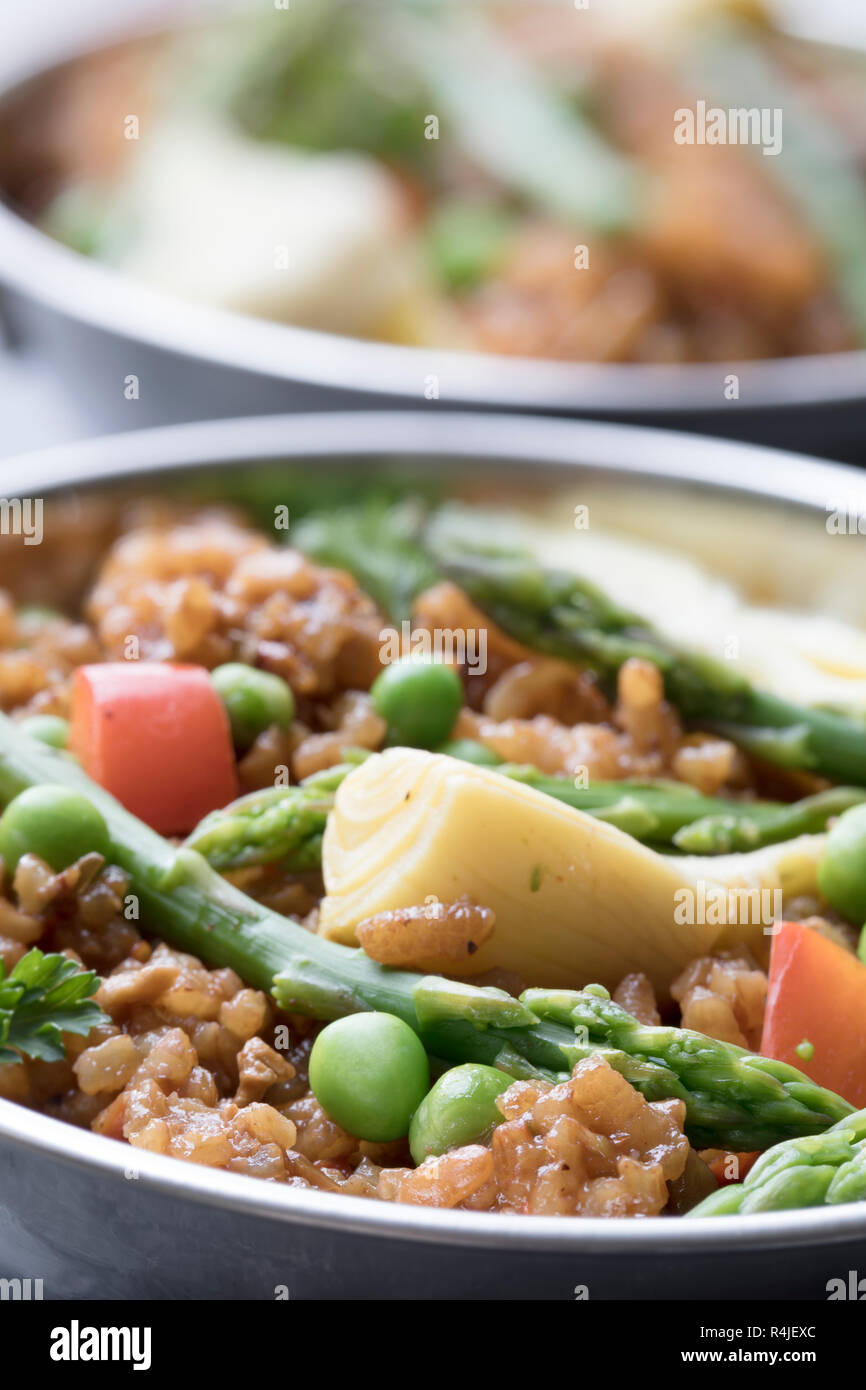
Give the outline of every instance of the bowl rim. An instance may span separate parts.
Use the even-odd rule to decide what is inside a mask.
[[[170,475],[188,469],[224,468],[311,457],[358,465],[372,457],[390,456],[399,461],[468,460],[479,464],[559,470],[579,467],[583,473],[638,479],[745,496],[830,512],[839,498],[866,514],[866,470],[776,447],[645,425],[481,411],[450,410],[432,401],[424,409],[326,410],[217,419],[151,427],[78,440],[9,456],[3,462],[3,485],[15,494],[12,479],[19,474],[28,488],[82,487],[122,481],[142,472]]]
[[[855,402],[866,396],[866,349],[788,358],[675,365],[610,364],[525,358],[471,351],[391,344],[259,319],[251,315],[198,303],[150,286],[64,246],[14,211],[0,189],[0,280],[21,296],[96,330],[202,363],[256,375],[271,381],[382,398],[424,399],[427,380],[435,377],[443,400],[457,404],[520,410],[614,413],[623,416],[681,413],[690,416],[729,409],[749,416],[757,411]],[[21,61],[0,63],[0,105],[70,61],[166,30],[167,15],[160,9],[131,23],[113,20],[88,29],[86,40],[49,34]],[[740,380],[739,399],[726,400],[725,383],[732,374]],[[823,42],[813,34],[801,41],[838,50],[841,45]]]
[[[820,513],[838,489],[866,514],[866,474],[849,467],[776,450],[693,435],[587,421],[543,420],[536,417],[446,412],[419,413],[362,411],[259,417],[171,426],[82,441],[7,459],[4,478],[10,496],[44,490],[46,494],[123,483],[142,475],[160,479],[205,470],[318,458],[340,467],[378,457],[413,460],[427,468],[436,457],[456,464],[468,459],[522,470],[533,460],[566,482],[571,472],[625,481],[637,478],[748,499],[762,498]],[[866,1239],[866,1208],[856,1204],[828,1209],[707,1218],[695,1223],[658,1216],[634,1222],[432,1210],[283,1187],[137,1150],[0,1099],[0,1139],[25,1152],[38,1152],[114,1180],[136,1173],[138,1182],[163,1194],[289,1223],[345,1230],[372,1237],[545,1252],[678,1251],[836,1244]]]

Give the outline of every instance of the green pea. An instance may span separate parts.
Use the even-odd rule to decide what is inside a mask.
[[[26,633],[32,633],[52,622],[63,621],[64,615],[57,610],[45,605],[37,604],[29,604],[19,607],[16,615],[19,628]]]
[[[31,716],[21,721],[18,726],[20,731],[37,740],[50,746],[60,749],[65,749],[68,743],[69,731],[68,721],[59,716],[46,714]]]
[[[451,732],[463,701],[463,689],[459,675],[449,665],[408,656],[391,664],[382,671],[373,684],[371,692],[374,709],[387,723],[391,742],[405,746],[433,749],[446,740]]]
[[[289,727],[295,715],[295,700],[289,685],[280,677],[242,663],[233,662],[216,667],[211,674],[212,681],[227,710],[234,744],[239,751],[246,751],[260,733],[273,724],[284,730]]]
[[[104,249],[108,249],[111,244],[112,221],[106,207],[106,192],[101,185],[88,182],[77,185],[71,185],[60,193],[50,204],[46,214],[46,225],[50,230],[50,234],[82,254],[95,257]]]
[[[428,224],[427,240],[434,269],[451,290],[458,291],[470,289],[489,274],[504,254],[515,223],[514,214],[509,210],[489,202],[454,199],[443,203],[435,210]]]
[[[406,1136],[412,1116],[429,1088],[429,1064],[423,1045],[410,1026],[392,1014],[367,1012],[345,1017],[326,1026],[316,1039],[309,1058],[309,1078],[311,1090],[328,1115],[351,1134],[368,1141],[385,1142]]]
[[[828,903],[853,924],[862,924],[866,919],[866,803],[852,808],[842,814],[829,832],[823,857],[817,874],[819,890]]]
[[[100,812],[81,794],[59,785],[43,784],[25,790],[10,802],[0,818],[0,853],[8,870],[13,871],[23,853],[34,853],[57,871],[62,870],[86,853],[95,852],[108,856],[109,838],[106,824]]]
[[[481,766],[499,766],[503,760],[494,752],[479,742],[467,738],[446,742],[435,750],[439,753],[450,756],[456,759]]]
[[[421,1103],[413,1116],[409,1132],[410,1149],[415,1163],[420,1164],[428,1156],[441,1154],[454,1147],[485,1141],[495,1127],[503,1118],[495,1103],[495,1098],[512,1084],[513,1078],[499,1070],[480,1064],[469,1063],[447,1070],[437,1081]]]

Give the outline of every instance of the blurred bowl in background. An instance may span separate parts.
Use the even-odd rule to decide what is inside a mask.
[[[98,140],[98,115],[85,104],[105,100],[105,83],[91,78],[109,72],[123,103],[135,105],[135,72],[142,53],[161,42],[148,21],[138,20],[137,37],[83,55],[74,43],[59,63],[56,35],[45,35],[45,65],[31,58],[29,73],[0,74],[0,192],[0,277],[7,284],[3,304],[14,333],[35,347],[67,381],[100,427],[121,429],[202,418],[306,409],[413,405],[526,410],[656,424],[802,449],[856,462],[862,457],[866,403],[866,351],[846,351],[742,362],[698,362],[673,365],[562,361],[375,341],[264,320],[180,298],[63,246],[27,218],[47,203],[72,149],[86,160],[92,157],[90,142]],[[725,399],[729,376],[738,378],[738,399]],[[106,22],[106,43],[117,29],[117,18]],[[71,89],[79,106],[64,106]]]

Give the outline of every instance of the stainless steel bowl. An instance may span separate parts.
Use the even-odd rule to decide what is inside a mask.
[[[690,1223],[667,1218],[627,1221],[532,1218],[422,1210],[284,1188],[151,1155],[0,1100],[0,1277],[43,1278],[46,1298],[272,1298],[276,1296],[378,1298],[573,1298],[579,1285],[595,1298],[825,1298],[827,1280],[866,1267],[866,1205]],[[175,427],[78,444],[8,462],[6,493],[61,499],[84,488],[149,490],[206,483],[220,496],[265,474],[355,469],[368,474],[375,459],[416,474],[495,479],[500,487],[570,485],[632,530],[679,535],[684,547],[728,527],[732,546],[748,541],[727,566],[763,592],[780,572],[809,587],[809,539],[821,558],[851,557],[853,541],[827,535],[826,509],[834,500],[866,515],[866,476],[837,465],[720,441],[591,423],[453,414],[426,416],[369,412],[268,418]],[[762,535],[765,561],[747,538]],[[683,532],[683,514],[695,519]]]
[[[742,363],[699,364],[673,367],[558,362],[376,343],[269,322],[195,304],[152,289],[60,245],[3,204],[3,177],[0,173],[0,280],[6,284],[6,312],[12,330],[53,364],[101,428],[125,429],[177,421],[298,409],[383,407],[424,403],[427,410],[469,407],[532,411],[648,423],[803,449],[860,462],[866,428],[866,351]],[[32,130],[45,81],[82,53],[82,41],[63,42],[49,31],[24,60],[0,62],[0,169]],[[130,25],[114,14],[103,21],[102,44]],[[124,397],[124,379],[131,374],[140,378],[140,397],[133,402]],[[740,377],[739,400],[725,400],[725,380],[730,372]],[[439,401],[425,402],[425,383],[432,374],[439,380]],[[134,33],[153,29],[140,19]]]

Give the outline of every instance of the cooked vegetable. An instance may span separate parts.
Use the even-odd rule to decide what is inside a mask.
[[[452,730],[463,701],[463,688],[458,673],[451,667],[441,662],[424,660],[410,656],[389,664],[375,680],[371,692],[374,709],[387,722],[390,742],[412,747],[431,748],[445,740]]]
[[[657,666],[664,676],[666,696],[687,722],[724,735],[755,756],[780,767],[802,769],[842,782],[866,786],[866,723],[840,714],[797,705],[759,690],[731,666],[701,654],[680,650],[638,616],[619,607],[594,586],[568,572],[546,569],[528,552],[487,542],[478,512],[452,505],[437,511],[425,533],[425,546],[442,573],[454,579],[500,628],[530,648],[575,661],[611,687],[624,661],[636,656]]]
[[[493,1128],[503,1118],[495,1103],[495,1098],[511,1084],[512,1078],[500,1070],[479,1064],[467,1063],[448,1070],[441,1075],[414,1113],[409,1131],[410,1150],[415,1163],[419,1164],[431,1155],[439,1155],[452,1148],[468,1144],[485,1142]]]
[[[503,206],[487,201],[456,200],[442,204],[433,214],[426,234],[432,263],[441,280],[453,291],[464,291],[476,285],[489,275],[502,255],[514,230],[514,217]]]
[[[282,730],[289,729],[295,714],[295,703],[291,689],[281,677],[239,662],[222,664],[210,673],[214,686],[226,709],[235,746],[240,752],[246,751],[260,733],[272,725]]]
[[[757,45],[748,41],[731,26],[718,26],[691,56],[691,77],[701,91],[709,91],[727,108],[777,109],[784,112],[784,155],[761,161],[788,201],[796,209],[826,255],[841,298],[861,345],[866,343],[866,200],[857,142],[840,124],[829,121],[818,103],[802,95],[795,80],[789,79],[780,65],[767,60]]]
[[[727,1185],[708,1197],[686,1215],[697,1218],[720,1215],[743,1214],[866,1201],[866,1110],[861,1110],[842,1119],[822,1134],[784,1141],[770,1148],[758,1158],[742,1183]]]
[[[866,792],[857,788],[835,787],[791,804],[706,797],[684,783],[659,781],[635,782],[629,781],[595,782],[586,787],[575,786],[573,779],[541,775],[537,770],[504,763],[497,771],[619,828],[638,839],[657,848],[671,847],[691,855],[726,855],[748,851],[824,831],[831,818],[864,801]]]
[[[62,870],[87,853],[94,852],[104,855],[108,852],[108,831],[103,817],[86,797],[61,785],[45,784],[28,788],[10,802],[0,818],[0,853],[8,873],[13,873],[21,856],[26,853],[35,854],[55,870]]]
[[[794,803],[744,802],[705,797],[686,784],[667,782],[594,782],[584,789],[567,777],[546,776],[533,767],[502,763],[493,752],[471,739],[443,744],[437,752],[478,766],[495,767],[499,773],[610,824],[657,849],[669,847],[689,853],[712,855],[748,851],[824,830],[827,821],[866,796],[860,789],[838,787]],[[279,863],[292,872],[300,872],[321,863],[321,840],[338,787],[357,762],[338,765],[299,784],[255,791],[206,816],[185,842],[204,855],[213,866],[222,869]]]
[[[405,502],[399,514],[401,547],[424,551],[425,565],[408,578],[397,549],[387,544],[377,552],[376,591],[386,606],[398,600],[403,614],[413,594],[445,575],[453,579],[498,626],[527,647],[572,661],[593,672],[612,691],[620,667],[633,656],[652,662],[664,675],[666,696],[689,724],[720,733],[754,756],[784,768],[809,771],[843,783],[866,787],[866,723],[843,714],[794,704],[756,688],[731,666],[701,654],[681,650],[640,617],[613,602],[595,586],[568,572],[545,569],[529,550],[487,539],[497,533],[481,510],[452,503],[429,511],[419,501],[413,510]],[[337,517],[321,513],[300,528],[296,540],[302,550],[327,563],[344,565],[367,587],[365,554],[372,517],[353,517],[348,508]],[[386,534],[399,523],[381,503],[379,517]]]
[[[737,1136],[728,1148],[737,1151],[768,1147],[773,1130],[788,1119],[804,1125],[803,1133],[820,1131],[853,1111],[845,1100],[817,1086],[793,1067],[683,1028],[644,1025],[611,1001],[600,987],[590,986],[581,992],[528,989],[521,997],[525,1005],[541,1019],[576,1028],[575,1060],[599,1052],[651,1101],[676,1094],[686,1102],[688,1113],[687,1130],[694,1147],[717,1147],[708,1136],[719,1129],[719,1105],[724,1095],[728,1109],[725,1122]]]
[[[789,804],[753,802],[726,804],[720,798],[716,807],[693,822],[686,824],[671,837],[674,847],[691,854],[731,853],[783,842],[796,836],[820,833],[826,829],[829,820],[846,812],[849,807],[860,804],[866,795],[863,790],[839,786]]]
[[[33,948],[18,961],[8,976],[0,959],[0,1065],[20,1062],[21,1055],[47,1062],[59,1061],[65,1057],[64,1032],[85,1036],[94,1028],[110,1021],[92,998],[99,986],[99,977],[92,971],[85,971],[74,961],[61,954],[43,954],[38,948]]]
[[[211,46],[202,76],[210,102],[219,110],[229,109],[246,131],[261,139],[313,151],[358,150],[410,166],[419,160],[419,140],[430,99],[415,75],[395,65],[390,37],[388,7],[359,5],[349,0],[318,0],[314,3],[296,7],[290,28],[276,27],[262,11],[252,23],[247,16],[241,33],[233,26],[225,31],[222,47]]]
[[[496,769],[462,763],[418,750],[392,749],[369,758],[341,784],[322,845],[326,895],[320,906],[320,932],[348,944],[355,944],[355,929],[362,920],[436,896],[445,902],[464,897],[494,910],[497,932],[462,968],[473,975],[495,966],[517,972],[522,978],[558,986],[593,978],[613,989],[626,969],[644,971],[664,997],[674,976],[696,956],[741,942],[763,943],[774,912],[773,890],[812,894],[824,839],[808,836],[745,854],[707,858],[665,856],[640,843],[619,826],[588,814]],[[647,831],[639,801],[623,819],[627,830]],[[622,809],[625,796],[614,785],[608,789]]]
[[[435,582],[438,574],[435,565],[418,545],[417,537],[426,512],[425,504],[422,499],[406,498],[396,502],[389,493],[372,493],[352,504],[340,507],[336,502],[323,511],[313,511],[292,528],[292,544],[319,563],[348,570],[385,613],[397,622],[409,618],[414,595]]]
[[[23,735],[12,721],[0,714],[0,801],[7,801],[29,786],[56,781],[86,796],[103,815],[109,830],[111,859],[128,873],[143,915],[167,941],[218,966],[234,968],[250,986],[270,991],[281,1008],[328,1020],[370,1010],[395,1014],[417,1033],[428,1054],[455,1062],[474,1061],[497,1066],[512,1076],[558,1076],[580,1058],[598,1051],[648,1098],[679,1097],[686,1102],[687,1132],[700,1145],[740,1150],[759,1148],[795,1135],[819,1132],[848,1113],[848,1103],[810,1082],[800,1071],[685,1030],[643,1028],[629,1014],[596,994],[528,993],[522,1004],[501,992],[377,966],[360,951],[326,941],[248,898],[219,877],[195,851],[174,848],[135,817],[63,755]],[[575,1034],[575,1027],[586,1026],[589,1040]]]
[[[163,833],[185,833],[209,812],[235,798],[238,790],[228,717],[204,667],[140,661],[108,663],[78,667],[74,679],[70,746],[89,775],[139,818]]]
[[[426,1053],[416,1033],[402,1020],[389,1013],[367,1012],[344,1017],[328,1025],[316,1038],[309,1059],[310,1088],[329,1116],[350,1133],[366,1140],[381,1142],[396,1140],[408,1133],[411,1118],[429,1088],[429,1066]]]
[[[494,752],[483,744],[475,740],[463,738],[446,742],[434,751],[460,760],[484,766],[499,766],[503,761]]]
[[[240,868],[252,865],[280,863],[290,872],[302,872],[320,865],[323,836],[328,816],[334,805],[334,789],[351,769],[349,765],[339,765],[296,786],[267,788],[250,793],[211,813],[191,833],[185,844],[200,853],[217,869]]]
[[[824,855],[818,874],[818,883],[822,896],[850,922],[857,924],[866,923],[866,807],[854,807],[843,814],[829,832]]]
[[[109,250],[116,216],[109,190],[103,183],[84,182],[62,189],[51,204],[46,215],[45,228],[49,234],[61,240],[83,255],[98,256]]]
[[[477,10],[472,15],[458,8],[414,4],[392,18],[395,34],[405,40],[405,52],[430,89],[434,109],[442,113],[460,146],[485,173],[571,227],[615,235],[634,226],[641,213],[642,186],[639,171],[590,124],[576,107],[558,99],[514,48],[507,48]]]
[[[816,1082],[833,1090],[857,1107],[866,1106],[866,965],[836,943],[798,922],[779,923],[773,938],[767,1002],[761,1045],[762,1054],[801,1066]]]
[[[68,721],[59,716],[45,714],[31,716],[21,721],[18,727],[26,734],[50,745],[57,748],[67,748],[69,736],[69,726]]]

